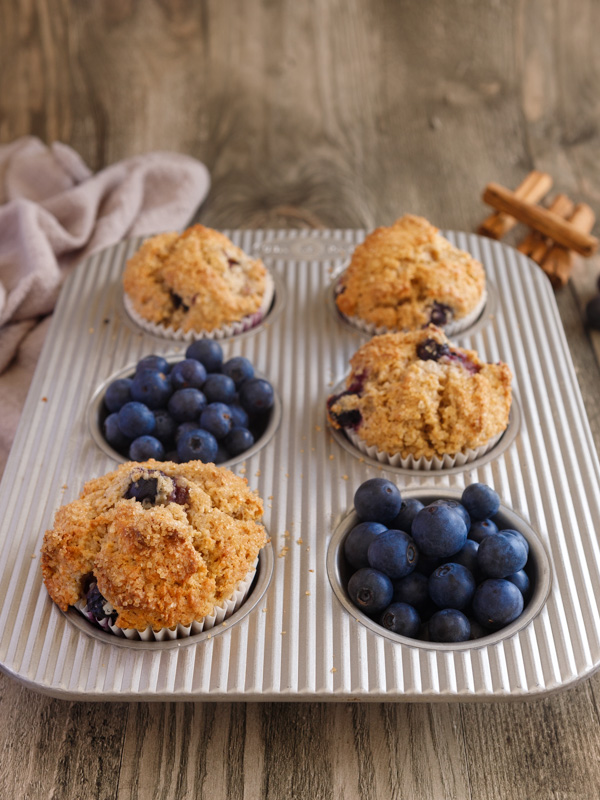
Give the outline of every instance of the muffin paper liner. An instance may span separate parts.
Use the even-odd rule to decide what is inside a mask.
[[[473,310],[463,317],[459,319],[453,320],[442,326],[438,326],[448,337],[459,333],[466,329],[476,322],[482,313],[487,301],[487,291],[485,288],[479,302]],[[378,326],[373,323],[368,322],[356,316],[347,316],[340,311],[336,304],[335,306],[338,314],[347,322],[357,329],[362,331],[371,335],[379,335],[387,333],[401,332],[400,329]],[[334,288],[334,299],[338,294],[338,288],[341,277],[338,279]]]
[[[456,466],[461,466],[475,460],[489,451],[497,444],[503,435],[504,431],[491,438],[486,444],[474,449],[469,449],[456,454],[447,454],[429,459],[424,457],[416,458],[411,455],[403,458],[399,453],[392,454],[379,450],[376,445],[368,446],[355,431],[344,429],[344,433],[356,448],[362,453],[382,463],[386,463],[392,466],[423,471],[449,469]]]
[[[193,330],[185,331],[181,329],[156,323],[149,322],[136,311],[128,295],[124,292],[123,299],[125,308],[129,316],[139,327],[155,336],[172,340],[190,342],[201,338],[222,339],[233,337],[252,329],[261,323],[269,311],[274,295],[274,282],[272,276],[267,272],[265,282],[265,290],[261,304],[258,310],[236,322],[209,331],[205,330],[197,331]]]
[[[244,580],[238,582],[231,597],[213,608],[213,613],[186,626],[179,624],[175,627],[160,629],[156,631],[150,626],[141,632],[135,629],[123,629],[111,624],[108,619],[98,620],[87,610],[87,603],[82,599],[73,606],[96,626],[117,636],[135,640],[160,642],[167,640],[182,639],[211,629],[223,622],[239,609],[246,599],[255,576],[258,562],[258,556],[250,571]]]

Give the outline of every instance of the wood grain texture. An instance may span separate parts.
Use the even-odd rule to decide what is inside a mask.
[[[489,180],[515,187],[533,167],[552,174],[554,189],[600,210],[600,51],[597,46],[600,6],[595,0],[370,0],[311,0],[301,3],[260,0],[111,0],[83,3],[72,0],[0,0],[0,144],[28,134],[71,144],[94,170],[148,149],[166,149],[189,153],[207,163],[214,185],[197,219],[221,227],[374,227],[409,211],[423,214],[443,228],[474,230],[487,213],[479,195]],[[64,800],[96,798],[200,798],[245,800],[296,797],[373,800],[408,797],[423,800],[482,798],[587,800],[600,792],[598,675],[577,688],[541,701],[498,705],[284,704],[105,704],[66,703],[37,695],[1,675],[0,797]],[[590,334],[582,324],[582,309],[594,290],[600,259],[576,260],[570,284],[556,296],[596,443],[600,448],[600,333]],[[525,232],[519,225],[507,240],[515,243]]]

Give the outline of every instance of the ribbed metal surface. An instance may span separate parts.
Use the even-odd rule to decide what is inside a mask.
[[[94,257],[77,269],[64,287],[32,386],[0,490],[0,662],[3,669],[34,689],[73,699],[426,700],[505,699],[549,692],[587,676],[600,664],[600,613],[595,590],[600,584],[600,550],[594,528],[600,518],[600,470],[552,291],[545,276],[516,251],[472,235],[450,233],[449,238],[482,260],[497,297],[495,313],[469,335],[454,338],[489,361],[504,360],[511,366],[521,413],[520,431],[509,448],[474,468],[447,474],[397,474],[359,460],[336,442],[326,427],[324,405],[332,386],[347,373],[349,358],[366,338],[337,321],[327,300],[331,275],[364,234],[356,231],[288,232],[234,232],[231,237],[247,251],[260,250],[283,287],[285,308],[258,331],[223,344],[227,356],[244,354],[274,383],[283,404],[279,429],[263,449],[235,467],[266,500],[265,522],[272,537],[274,569],[265,597],[248,616],[208,639],[171,648],[121,646],[86,635],[51,603],[41,582],[39,551],[43,536],[58,506],[77,497],[85,480],[114,468],[115,462],[94,443],[87,424],[87,407],[96,388],[113,373],[148,353],[178,354],[184,347],[143,334],[127,319],[121,302],[120,273],[138,242],[128,242]],[[505,504],[527,518],[549,552],[553,573],[550,595],[541,613],[523,630],[497,644],[464,650],[436,651],[399,644],[369,630],[346,611],[331,589],[326,570],[327,547],[336,523],[351,506],[354,490],[363,480],[383,473],[402,486],[459,489],[476,479],[495,486]]]

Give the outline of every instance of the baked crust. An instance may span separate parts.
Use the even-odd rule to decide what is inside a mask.
[[[101,593],[118,613],[117,627],[144,630],[149,624],[156,630],[181,624],[185,626],[210,614],[215,606],[232,595],[237,583],[246,577],[267,539],[264,527],[258,522],[263,512],[262,500],[247,487],[247,481],[226,469],[199,462],[178,463],[150,461],[142,463],[125,463],[116,470],[86,483],[80,497],[57,511],[53,528],[46,532],[42,547],[42,569],[44,582],[51,597],[63,611],[85,596],[85,584],[93,574]],[[154,502],[126,497],[131,485],[139,480],[156,481]]]
[[[489,364],[481,361],[475,351],[465,350],[453,345],[438,327],[430,326],[420,331],[376,336],[360,348],[351,359],[351,371],[346,383],[346,392],[328,398],[328,418],[334,428],[351,427],[365,443],[391,455],[399,453],[404,459],[411,455],[415,458],[453,455],[482,446],[507,428],[511,403],[511,371],[505,363]]]
[[[473,312],[482,301],[485,288],[485,273],[481,264],[468,253],[455,247],[447,240],[424,218],[407,214],[389,227],[376,228],[355,250],[350,264],[344,273],[337,288],[336,304],[341,313],[349,317],[356,317],[375,326],[397,331],[418,329],[431,322],[441,323],[441,315],[445,317],[443,324],[459,320]]]
[[[184,331],[211,331],[240,320],[260,310],[267,286],[267,271],[262,261],[252,259],[220,232],[200,225],[195,225],[181,234],[167,233],[150,238],[128,261],[123,276],[124,290],[137,313],[149,322],[169,326]]]

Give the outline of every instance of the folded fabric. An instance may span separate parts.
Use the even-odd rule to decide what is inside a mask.
[[[126,159],[93,174],[75,151],[60,142],[47,146],[33,136],[0,147],[0,407],[4,408],[0,426],[0,473],[3,468],[19,414],[43,339],[35,330],[38,320],[52,311],[62,282],[72,267],[86,256],[126,238],[185,227],[208,192],[210,180],[206,166],[191,157],[178,153],[155,152]]]

